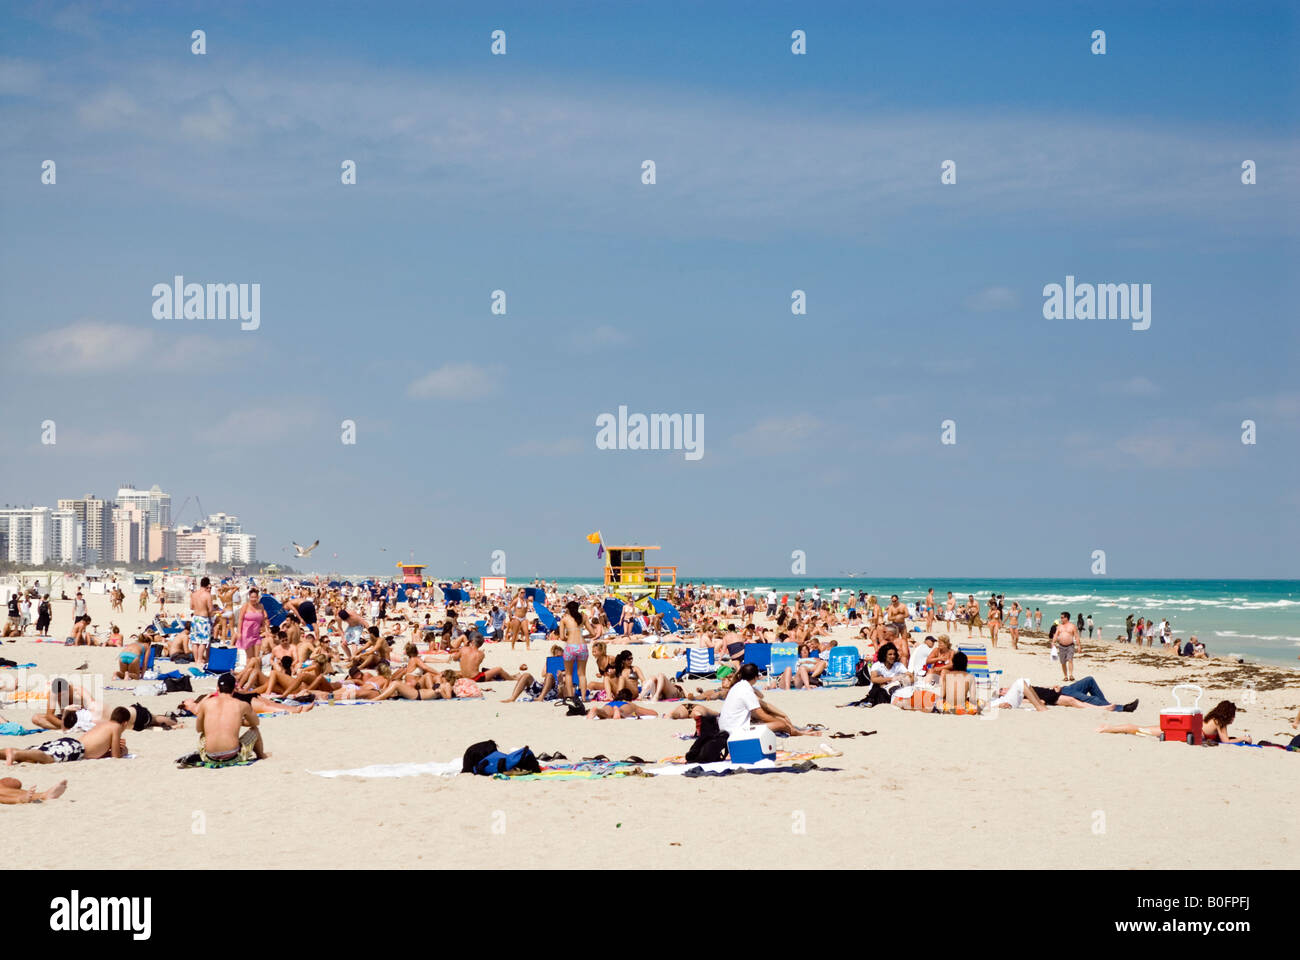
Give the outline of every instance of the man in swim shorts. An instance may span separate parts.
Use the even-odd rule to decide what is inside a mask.
[[[203,700],[196,715],[196,728],[199,735],[199,754],[204,761],[218,763],[246,762],[252,759],[265,759],[271,756],[264,751],[257,714],[250,702],[234,698],[235,678],[233,674],[227,673],[218,678],[216,694]]]
[[[192,613],[190,643],[194,653],[196,665],[200,669],[205,668],[212,634],[213,600],[210,588],[210,579],[205,575],[200,581],[199,588],[192,592],[190,600]]]
[[[91,730],[79,737],[64,736],[46,742],[33,749],[5,749],[6,766],[16,763],[55,763],[74,762],[84,759],[97,759],[106,757],[121,758],[127,755],[125,742],[121,735],[131,717],[126,707],[118,707],[113,710],[109,719],[96,724]]]

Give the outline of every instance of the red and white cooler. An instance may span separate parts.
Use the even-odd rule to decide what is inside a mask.
[[[1200,686],[1192,684],[1179,684],[1172,689],[1177,706],[1163,709],[1160,713],[1160,740],[1167,742],[1184,742],[1190,745],[1200,745],[1203,741],[1203,718],[1199,704],[1204,692]],[[1189,706],[1183,705],[1179,691],[1195,691],[1195,701]]]

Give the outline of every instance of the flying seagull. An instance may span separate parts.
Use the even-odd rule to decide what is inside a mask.
[[[318,539],[309,546],[303,547],[295,542],[292,544],[296,557],[302,558],[309,557],[315,548],[319,546],[320,541]]]

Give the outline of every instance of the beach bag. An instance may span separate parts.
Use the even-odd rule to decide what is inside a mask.
[[[720,730],[716,716],[698,717],[697,724],[698,735],[688,751],[685,758],[688,763],[704,763],[717,762],[726,759],[728,734]]]
[[[491,776],[512,771],[531,773],[540,773],[540,764],[529,747],[525,746],[507,754],[496,750],[483,757],[475,765],[472,772],[476,775]]]
[[[191,681],[188,677],[164,677],[161,682],[165,685],[166,692],[170,693],[175,692],[193,692]]]
[[[583,703],[576,697],[569,697],[561,701],[567,706],[566,716],[587,716],[587,711]]]
[[[873,662],[869,659],[864,659],[859,662],[856,672],[856,686],[870,686],[873,682],[870,677],[870,668]]]
[[[472,772],[481,760],[491,754],[499,751],[494,740],[489,740],[476,743],[467,748],[463,756],[462,765],[462,773]]]

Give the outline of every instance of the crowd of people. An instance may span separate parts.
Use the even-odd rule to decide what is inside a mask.
[[[964,621],[968,636],[985,626],[993,648],[1003,634],[1018,649],[1021,631],[1041,633],[1042,612],[993,594],[986,603],[929,593],[910,607],[893,594],[883,603],[870,593],[820,589],[777,595],[682,585],[672,597],[683,627],[673,638],[664,635],[663,612],[624,603],[610,614],[603,596],[566,594],[543,582],[492,595],[467,582],[456,584],[453,602],[426,585],[287,583],[271,598],[252,581],[213,584],[206,576],[193,583],[185,617],[169,622],[163,606],[151,625],[126,640],[114,624],[105,641],[119,647],[117,679],[142,679],[151,653],[203,669],[217,647],[234,647],[238,662],[218,677],[215,691],[184,700],[172,714],[156,715],[139,703],[105,710],[81,689],[57,677],[50,685],[46,709],[33,722],[58,735],[32,748],[4,749],[5,762],[45,764],[127,756],[126,732],[175,728],[194,718],[200,762],[216,766],[267,758],[258,714],[305,713],[322,701],[448,700],[484,697],[483,683],[511,684],[502,702],[562,701],[591,720],[650,718],[714,720],[726,736],[761,725],[789,737],[817,733],[821,725],[798,724],[764,697],[765,691],[821,687],[831,655],[847,636],[860,652],[854,681],[866,691],[849,705],[959,714],[1028,707],[1041,712],[1053,707],[1133,712],[1139,703],[1111,704],[1093,677],[1074,678],[1075,656],[1096,627],[1091,617],[1061,612],[1048,631],[1063,676],[1060,685],[1036,685],[1023,677],[997,690],[979,682],[948,632]],[[613,650],[639,633],[656,642],[671,638],[684,645],[663,654],[680,657],[688,645],[713,652],[708,686],[635,664],[631,650]],[[484,666],[486,643],[532,648],[533,641],[550,645],[545,671]],[[797,648],[797,661],[766,677],[745,655],[748,644],[787,643]],[[1235,708],[1226,700],[1206,717],[1208,734],[1216,742],[1234,742],[1227,732]],[[3,780],[0,797],[6,804],[57,798],[63,783],[43,794]],[[73,599],[73,643],[95,644],[81,591]],[[13,597],[8,608],[20,631],[31,597]],[[48,597],[32,609],[39,629],[49,630]],[[1140,619],[1133,625],[1138,638],[1162,635],[1167,623],[1148,632]],[[1149,733],[1151,728],[1116,726],[1104,732]],[[549,589],[550,607],[539,605]]]

